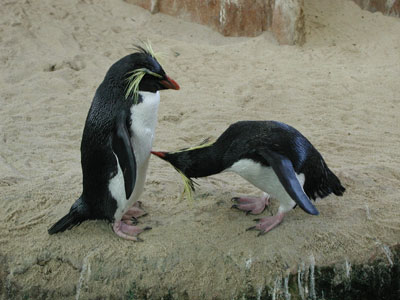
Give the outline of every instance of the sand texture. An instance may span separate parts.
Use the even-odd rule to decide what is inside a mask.
[[[361,263],[374,251],[385,253],[386,247],[400,242],[400,81],[400,19],[364,11],[351,1],[309,0],[305,6],[307,41],[303,47],[279,46],[269,32],[254,38],[226,38],[206,27],[159,14],[152,15],[148,11],[119,0],[79,1],[23,1],[1,0],[0,16],[0,299],[135,299],[146,296],[154,300],[167,295],[172,299],[240,299],[249,287],[264,296],[278,277],[313,263],[321,266],[336,262]],[[162,64],[167,73],[181,85],[181,91],[162,91],[154,150],[173,150],[197,144],[207,137],[216,138],[232,123],[239,120],[278,120],[296,127],[314,144],[348,190],[343,197],[331,196],[317,203],[321,216],[311,216],[298,209],[291,211],[279,227],[262,237],[244,230],[253,224],[254,217],[231,209],[231,197],[239,195],[261,195],[260,191],[236,175],[224,174],[197,180],[199,184],[193,203],[181,198],[182,184],[178,173],[165,162],[155,157],[151,158],[146,187],[141,199],[149,215],[139,220],[141,226],[150,225],[153,229],[141,235],[145,242],[135,243],[116,237],[107,221],[89,221],[65,233],[49,236],[46,230],[68,211],[81,192],[80,142],[84,123],[94,92],[112,63],[129,53],[138,39],[151,40],[154,49],[164,53]],[[275,213],[278,204],[275,200],[271,209],[262,214]]]

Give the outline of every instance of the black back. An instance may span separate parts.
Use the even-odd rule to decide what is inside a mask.
[[[171,162],[174,166],[181,170],[189,177],[203,177],[218,173],[230,167],[239,160],[249,158],[266,166],[270,166],[264,155],[265,152],[273,152],[287,158],[291,161],[293,168],[297,174],[303,173],[305,176],[304,191],[310,199],[315,199],[317,196],[322,198],[333,192],[337,195],[342,195],[345,189],[341,184],[339,180],[331,171],[328,167],[320,154],[315,148],[298,130],[284,123],[273,121],[241,121],[231,125],[216,141],[213,145],[198,149],[166,154],[164,159]]]
[[[268,166],[268,162],[263,157],[260,153],[265,149],[276,153],[282,155],[291,161],[294,169],[297,174],[303,173],[305,176],[304,191],[311,200],[317,197],[323,198],[333,192],[335,195],[342,195],[345,189],[341,184],[338,178],[329,169],[321,155],[313,145],[296,129],[284,123],[273,121],[241,121],[230,126],[215,143],[223,145],[230,144],[224,156],[224,163],[226,167],[230,167],[236,161],[243,158],[249,158]]]
[[[83,191],[82,196],[90,211],[90,215],[94,218],[102,217],[111,221],[117,206],[115,201],[113,201],[108,189],[109,180],[117,174],[117,162],[112,151],[112,137],[116,125],[115,122],[117,114],[120,110],[126,110],[126,114],[130,115],[129,107],[131,99],[124,100],[123,89],[113,86],[112,81],[104,80],[97,90],[87,117],[81,143],[81,159],[83,178]]]

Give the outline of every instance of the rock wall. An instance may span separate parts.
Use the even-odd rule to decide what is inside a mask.
[[[304,25],[305,23],[303,7],[304,7],[304,0],[275,0],[272,9],[272,18],[271,30],[280,44],[294,45],[292,44],[303,44],[305,41],[305,29]]]
[[[366,9],[372,12],[376,12],[377,11],[381,12],[386,15],[400,17],[400,0],[353,0],[354,2],[358,4],[361,8]]]
[[[310,262],[299,265],[296,270],[287,270],[286,274],[276,277],[274,283],[260,288],[249,284],[238,293],[244,299],[282,300],[293,299],[355,300],[400,299],[400,245],[397,244],[383,251],[376,251],[367,262],[359,264],[352,264],[346,260],[323,266],[315,265],[314,257],[310,257]],[[72,299],[76,292],[72,290],[66,294],[50,285],[23,287],[13,279],[12,275],[7,273],[8,264],[4,257],[0,256],[0,299]],[[153,299],[148,290],[140,288],[135,283],[125,290],[115,289],[111,294],[107,295],[107,299]],[[158,299],[189,299],[188,295],[177,291],[173,292],[174,288],[172,286],[170,291]],[[44,267],[52,262],[48,260],[36,262]],[[85,294],[82,299],[87,299]],[[99,299],[94,297],[92,299]]]
[[[138,5],[155,13],[159,12],[178,17],[194,22],[209,26],[226,36],[256,36],[267,30],[271,30],[279,43],[288,45],[301,44],[305,42],[304,14],[303,10],[304,4],[304,0],[126,0],[125,1]]]

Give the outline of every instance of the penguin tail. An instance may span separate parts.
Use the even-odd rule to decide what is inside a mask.
[[[342,196],[346,189],[344,188],[339,179],[333,172],[329,170],[329,174],[330,173],[328,177],[329,182],[332,192],[337,196]]]
[[[84,201],[83,200],[83,196],[79,197],[72,206],[68,214],[63,217],[52,226],[48,231],[50,235],[70,229],[88,219],[88,210],[86,205]]]
[[[318,189],[316,190],[316,194],[321,198],[323,198],[327,196],[332,193],[336,195],[337,196],[342,196],[345,191],[345,189],[342,185],[338,177],[326,166],[325,172],[325,176],[319,179],[320,181]]]
[[[323,159],[321,159],[320,164],[321,168],[316,172],[312,172],[307,178],[304,184],[304,190],[309,198],[314,200],[317,198],[324,198],[332,193],[338,196],[342,196],[346,189],[342,184],[340,180],[328,167]],[[314,162],[313,166],[319,164]]]

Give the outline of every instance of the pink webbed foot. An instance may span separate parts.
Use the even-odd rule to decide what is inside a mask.
[[[140,217],[148,215],[147,214],[141,207],[142,202],[138,201],[134,203],[132,207],[128,210],[126,212],[122,217],[122,219],[126,224],[130,225],[134,224],[133,225],[138,223],[137,219]]]
[[[116,234],[121,237],[128,240],[137,241],[144,241],[137,236],[144,231],[149,230],[152,228],[150,227],[140,228],[136,226],[127,224],[123,221],[113,222],[113,229]]]
[[[283,219],[285,214],[283,213],[278,213],[277,215],[269,217],[265,217],[260,219],[255,219],[255,221],[260,221],[256,225],[249,228],[246,230],[258,230],[260,231],[258,235],[259,236],[264,234],[270,231],[281,223]]]
[[[233,204],[231,208],[235,208],[246,212],[246,214],[258,214],[262,213],[269,204],[270,197],[268,194],[264,194],[264,196],[259,198],[237,197],[232,198],[232,202],[233,201],[237,203]]]

